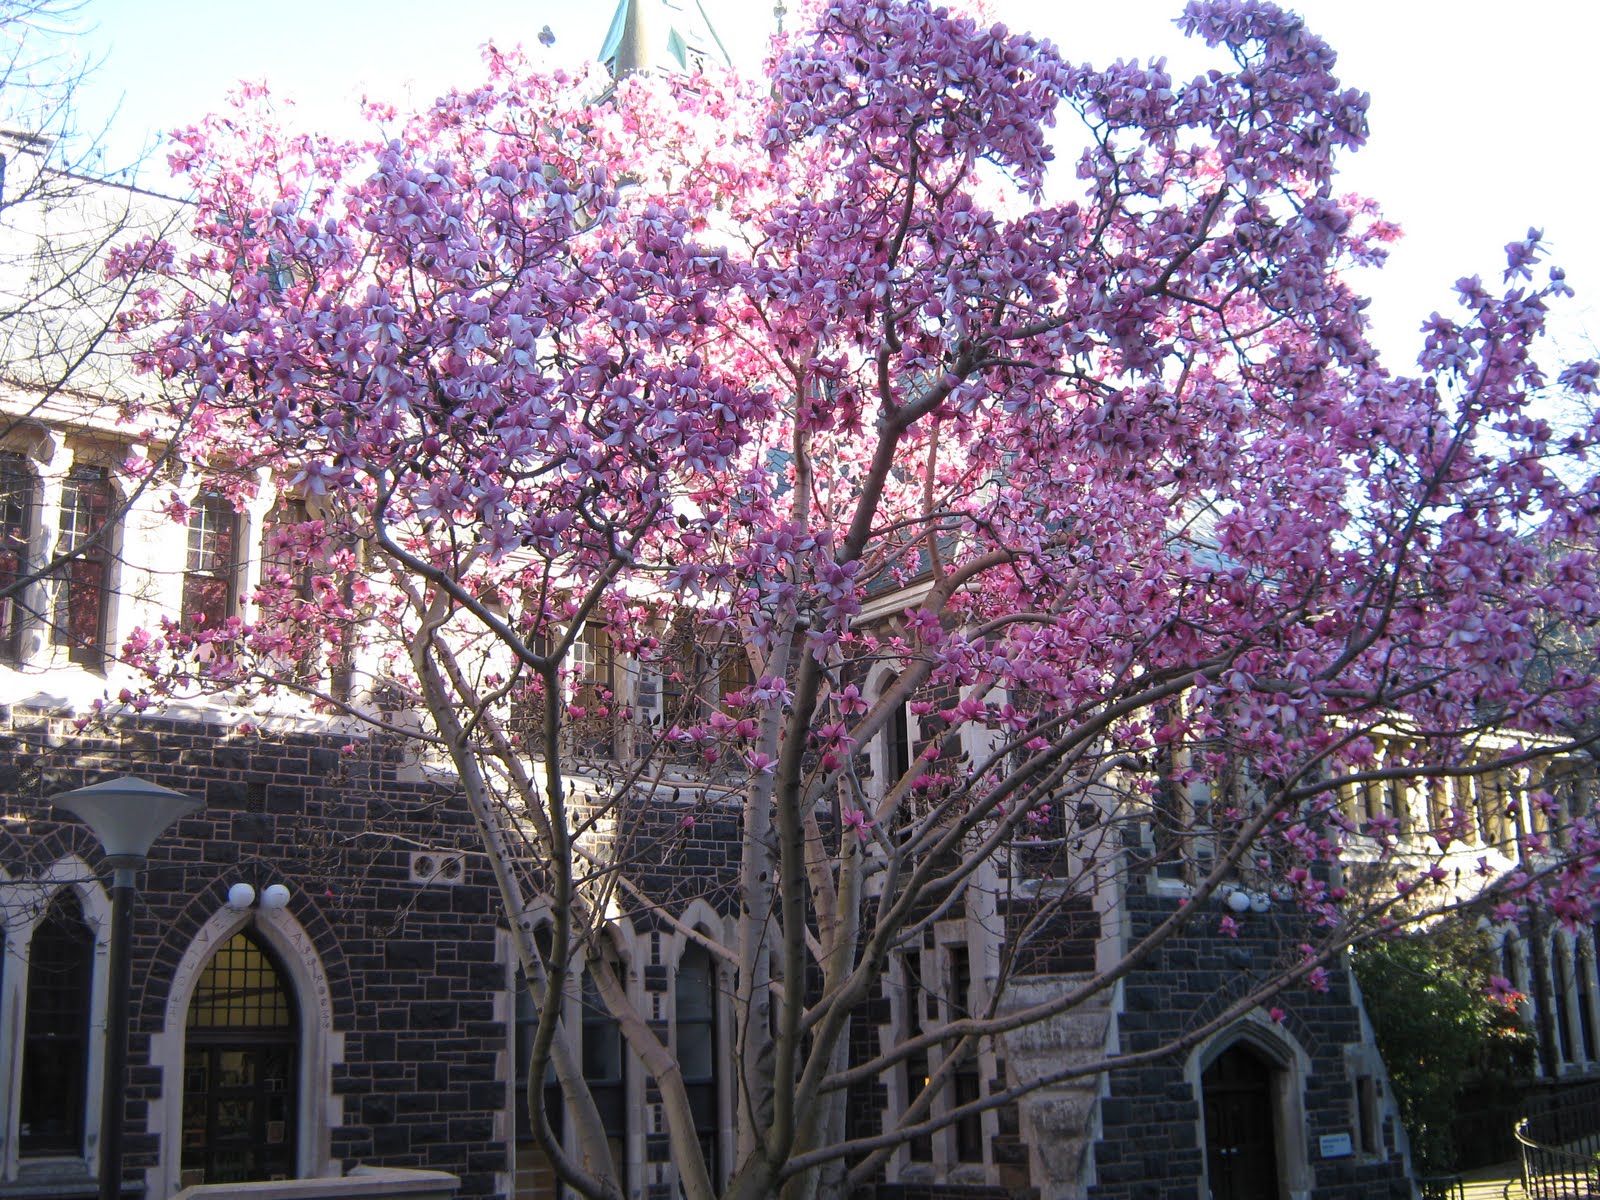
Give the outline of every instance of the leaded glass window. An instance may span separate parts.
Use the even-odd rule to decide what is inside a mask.
[[[237,591],[238,560],[237,555],[239,517],[226,497],[212,492],[199,497],[193,506],[188,524],[187,564],[184,578],[181,620],[185,629],[213,629],[222,625],[234,613]]]
[[[54,645],[67,646],[70,660],[96,669],[104,665],[108,632],[111,516],[113,505],[113,493],[108,473],[100,466],[74,466],[62,488],[57,556],[71,556],[58,570],[51,638]]]
[[[581,1022],[583,1075],[603,1125],[619,1182],[626,1186],[626,1138],[627,1134],[626,1051],[619,1024],[606,1007],[593,976],[593,971],[611,969],[609,964],[593,964],[583,977]]]
[[[181,1185],[280,1180],[294,1177],[297,1096],[298,1020],[294,1001],[272,956],[245,930],[221,946],[199,978],[188,1012],[184,1063]]]
[[[83,1151],[94,933],[85,923],[79,899],[70,888],[59,892],[34,932],[29,951],[18,1147],[22,1156],[77,1155]]]
[[[717,1071],[716,975],[710,954],[703,946],[693,945],[686,950],[679,963],[675,986],[676,1052],[702,1153],[714,1184],[719,1182],[719,1105]]]

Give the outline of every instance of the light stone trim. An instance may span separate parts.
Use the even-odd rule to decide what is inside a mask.
[[[296,1165],[301,1180],[325,1180],[339,1175],[339,1165],[331,1156],[331,1130],[342,1122],[341,1103],[332,1090],[332,1065],[344,1061],[343,1034],[335,1028],[330,987],[312,939],[288,909],[236,911],[225,906],[213,914],[190,943],[173,974],[161,1031],[150,1038],[150,1063],[162,1071],[162,1096],[149,1110],[150,1131],[160,1142],[158,1165],[146,1172],[147,1200],[163,1200],[180,1195],[183,1067],[188,1009],[201,972],[220,946],[248,925],[277,956],[294,996],[300,1024]],[[192,1188],[182,1190],[184,1196],[220,1195],[224,1193]],[[240,1185],[231,1185],[227,1194],[241,1194]],[[322,1195],[314,1191],[292,1193],[297,1196]]]

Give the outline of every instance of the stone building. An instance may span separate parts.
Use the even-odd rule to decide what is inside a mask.
[[[109,652],[135,630],[181,612],[217,620],[248,609],[273,552],[266,534],[286,497],[263,496],[238,512],[193,466],[171,473],[190,516],[177,524],[127,460],[159,453],[79,394],[47,404],[15,387],[0,399],[0,586],[67,551],[77,555],[64,571],[32,582],[0,610],[0,1196],[93,1196],[107,1023],[129,1021],[129,1078],[123,1098],[128,1179],[159,1200],[195,1184],[341,1176],[357,1165],[431,1169],[457,1177],[461,1196],[531,1200],[557,1191],[527,1128],[526,1040],[533,1020],[509,945],[508,921],[540,922],[539,912],[506,914],[451,780],[357,722],[307,712],[261,716],[202,701],[85,725],[83,719],[130,681]],[[1339,967],[1325,993],[1294,991],[1279,1017],[1256,1012],[1159,1060],[1042,1089],[897,1149],[871,1192],[888,1200],[1100,1197],[1106,1200],[1346,1200],[1411,1195],[1405,1142],[1349,971]],[[724,970],[678,926],[720,930],[731,918],[729,875],[739,840],[732,817],[684,791],[647,818],[646,890],[679,924],[624,905],[608,932],[618,980],[680,1052],[703,1146],[724,1170],[732,1165],[731,992]],[[1041,876],[1022,879],[1007,906],[957,908],[896,959],[856,1029],[858,1059],[883,1043],[984,1005],[1007,934],[1045,909],[1059,926],[1050,950],[1016,979],[1009,1004],[1067,990],[1185,901],[1186,885],[1154,851],[1154,819],[1126,828],[1129,867],[1095,892],[1060,905]],[[1078,1063],[1170,1045],[1294,949],[1299,917],[1262,896],[1227,940],[1208,921],[1173,939],[1095,1003],[1000,1039],[955,1077],[953,1096],[974,1099]],[[107,1012],[108,891],[95,838],[49,804],[61,792],[128,773],[203,799],[153,850],[134,918],[134,991],[128,1014]],[[584,978],[569,988],[567,1015],[630,1198],[666,1200],[678,1191],[653,1087]],[[650,68],[652,44],[704,55],[716,44],[697,7],[622,0],[604,54],[617,73]],[[1559,994],[1570,1057],[1593,1063],[1600,1020],[1592,943],[1582,942]],[[850,1096],[851,1126],[870,1130],[909,1104],[926,1058],[908,1060]],[[585,644],[586,668],[648,709],[640,672],[596,637]],[[880,779],[917,752],[917,717],[907,712],[870,753]]]

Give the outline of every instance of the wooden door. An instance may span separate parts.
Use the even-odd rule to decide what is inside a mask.
[[[1202,1079],[1207,1166],[1211,1200],[1279,1200],[1280,1192],[1277,1166],[1273,1066],[1246,1047],[1238,1044],[1223,1053],[1205,1072]]]

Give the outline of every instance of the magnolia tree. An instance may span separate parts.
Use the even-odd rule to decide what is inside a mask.
[[[560,1176],[594,1198],[621,1193],[559,999],[583,969],[661,1094],[672,1155],[688,1197],[845,1194],[912,1138],[1114,1057],[955,1099],[955,1068],[991,1038],[1090,1001],[1186,925],[1226,937],[1213,896],[1243,877],[1305,908],[1305,955],[1256,981],[1188,1043],[1287,986],[1320,985],[1331,954],[1404,915],[1461,905],[1442,858],[1485,837],[1460,779],[1541,778],[1538,759],[1574,749],[1597,686],[1584,646],[1596,617],[1595,490],[1582,462],[1595,428],[1553,432],[1536,407],[1546,381],[1529,352],[1563,276],[1541,270],[1538,236],[1510,245],[1504,289],[1463,280],[1459,313],[1429,318],[1417,376],[1380,366],[1341,268],[1379,261],[1395,230],[1334,185],[1335,156],[1362,143],[1366,98],[1334,80],[1334,55],[1293,16],[1256,1],[1191,3],[1179,25],[1215,49],[1218,69],[1181,83],[1159,63],[1073,66],[1050,43],[910,0],[837,0],[774,49],[768,78],[598,81],[542,74],[491,50],[489,82],[406,119],[375,108],[372,140],[345,142],[279,133],[263,97],[179,136],[173,162],[195,187],[194,252],[172,257],[168,290],[149,294],[143,363],[179,403],[200,405],[187,452],[242,493],[267,485],[282,497],[248,619],[147,631],[124,648],[164,693],[293,691],[401,737],[456,778],[512,916],[518,955],[540,1014],[527,1075],[534,1130]],[[897,955],[939,920],[1033,872],[1037,897],[1106,899],[1165,855],[1189,896],[1153,934],[1036,1003],[1007,1003],[1009,973],[1049,904],[982,968],[985,1005],[850,1058],[850,1037]],[[669,927],[708,951],[733,989],[736,1145],[706,1162],[682,1062],[606,964],[606,927],[620,913]],[[1536,790],[1514,803],[1478,902],[1587,920],[1599,846],[1583,809]],[[929,1085],[873,1130],[845,1127],[846,1093],[936,1049]],[[696,880],[666,862],[698,823],[728,829],[729,872]],[[1433,789],[1422,829],[1342,800],[1411,780]],[[1351,887],[1350,857],[1382,863],[1384,886]],[[546,1070],[559,1082],[566,1134],[553,1133]],[[716,899],[718,923],[685,915],[700,894]],[[1592,364],[1561,378],[1587,392]]]

